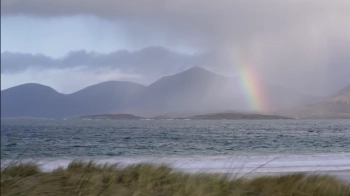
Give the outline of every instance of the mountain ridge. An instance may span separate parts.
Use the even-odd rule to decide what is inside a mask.
[[[5,105],[5,109],[1,109],[2,116],[7,117],[25,116],[42,117],[52,117],[57,118],[99,114],[104,113],[126,113],[137,114],[141,112],[148,112],[154,116],[166,113],[180,111],[225,111],[229,110],[242,111],[249,109],[247,99],[244,91],[242,91],[240,81],[236,78],[228,77],[211,72],[203,68],[197,67],[193,67],[173,75],[165,76],[147,86],[125,81],[109,81],[96,84],[87,87],[70,94],[65,94],[59,93],[52,88],[44,85],[30,83],[17,86],[1,91],[2,105]],[[275,108],[292,107],[295,105],[302,105],[310,102],[314,97],[296,92],[279,86],[269,84],[265,82],[264,85]],[[31,88],[26,89],[27,86],[45,89],[42,93],[37,93],[29,92]],[[25,99],[30,95],[31,99]],[[280,95],[282,98],[278,99]]]

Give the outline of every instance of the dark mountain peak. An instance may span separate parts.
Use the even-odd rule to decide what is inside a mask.
[[[226,77],[212,72],[200,67],[195,66],[182,72],[172,75],[163,77],[152,84],[148,86],[151,87],[168,85],[169,89],[176,85],[182,86],[186,86],[190,85],[191,82],[195,83],[199,83],[203,84],[215,80],[226,79]]]
[[[142,88],[146,87],[140,84],[135,83],[126,81],[107,81],[105,82],[104,82],[92,85],[85,88],[74,93],[83,92],[89,90],[94,90],[94,89],[103,91],[110,90],[114,88]]]
[[[143,86],[143,85],[127,81],[106,81],[104,82],[98,83],[94,85],[91,86],[102,86],[117,85],[132,85]]]
[[[184,71],[179,73],[179,74],[182,73],[202,73],[213,74],[218,75],[208,70],[201,67],[195,66],[193,67],[188,69]]]
[[[209,71],[201,67],[198,66],[194,66],[190,68],[185,71]]]
[[[58,93],[57,91],[52,88],[48,86],[36,83],[27,83],[25,84],[24,84],[9,88],[2,91],[2,93],[15,92],[19,92],[21,91],[25,92],[40,93]]]
[[[51,87],[37,83],[25,83],[27,84],[23,84],[9,88],[4,90],[4,91],[6,90],[18,88],[51,88]]]
[[[196,66],[179,73],[167,77],[178,77],[182,79],[190,78],[193,79],[209,79],[218,77],[223,78],[225,78],[226,77],[212,72],[206,69]]]
[[[2,117],[17,117],[21,116],[34,117],[40,117],[49,118],[57,116],[64,116],[66,108],[64,108],[62,103],[64,98],[64,94],[59,93],[52,88],[44,85],[32,83],[28,83],[7,89],[1,92],[1,113]]]

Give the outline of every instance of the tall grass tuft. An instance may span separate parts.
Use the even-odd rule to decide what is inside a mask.
[[[1,172],[2,177],[26,177],[34,175],[41,173],[41,172],[38,166],[32,163],[22,164],[24,163],[12,163],[14,164],[5,167]]]
[[[74,161],[65,168],[60,168],[48,173],[40,171],[38,166],[34,164],[16,164],[5,167],[1,172],[1,195],[7,196],[24,195],[32,196],[41,195],[57,195],[70,196],[74,195],[99,196],[107,196],[112,195],[129,196],[140,195],[165,196],[169,195],[180,196],[224,196],[228,195],[237,196],[256,196],[261,195],[272,196],[276,195],[297,196],[311,196],[315,195],[322,196],[350,196],[350,191],[347,185],[329,176],[299,174],[265,177],[260,177],[252,179],[236,179],[214,174],[191,174],[174,171],[170,167],[163,165],[158,166],[147,164],[139,164],[127,166],[104,164],[99,164],[92,162]]]

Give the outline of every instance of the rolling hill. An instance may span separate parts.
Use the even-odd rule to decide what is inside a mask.
[[[67,114],[65,108],[69,105],[65,98],[64,94],[59,93],[50,87],[39,84],[30,83],[21,85],[5,90],[1,91],[1,117],[42,117],[51,118],[59,116],[64,116]]]
[[[25,84],[1,91],[1,117],[19,117],[23,116],[32,117],[56,118],[73,117],[84,115],[89,115],[105,113],[112,113],[122,110],[127,104],[127,100],[139,95],[139,93],[145,86],[129,82],[110,81],[94,85],[71,94],[62,94],[49,87],[38,84]]]
[[[66,97],[70,103],[72,108],[71,111],[71,116],[91,115],[96,114],[110,113],[114,113],[128,108],[130,98],[131,99],[140,96],[140,94],[146,87],[142,85],[130,82],[118,81],[109,81],[90,86],[74,93],[66,95]]]
[[[189,111],[201,111],[201,113],[211,111],[225,111],[229,110],[240,111],[244,111],[251,110],[248,99],[240,81],[236,78],[227,77],[213,73],[205,69],[197,67],[194,67],[185,71],[172,75],[164,77],[147,86],[136,84],[131,82],[111,81],[93,85],[71,94],[62,94],[49,87],[38,84],[26,84],[14,87],[1,91],[1,113],[2,117],[18,117],[23,116],[53,118],[60,118],[73,117],[87,115],[121,113],[129,113],[144,116],[145,113],[150,114],[146,116],[154,116],[174,112]],[[314,96],[307,95],[263,81],[259,81],[266,94],[266,99],[270,101],[270,109],[273,110],[291,108],[315,102],[318,98]]]

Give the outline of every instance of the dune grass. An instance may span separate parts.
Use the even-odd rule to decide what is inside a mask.
[[[252,179],[231,179],[227,176],[211,174],[188,174],[175,171],[165,165],[157,166],[146,164],[140,164],[124,167],[120,165],[102,164],[97,164],[93,162],[86,162],[74,161],[66,168],[60,168],[48,173],[42,172],[36,164],[13,164],[6,167],[1,170],[1,195],[7,196],[34,195],[71,196],[69,195],[104,196],[110,195],[131,196],[164,196],[168,195],[185,196],[223,196],[228,195],[239,196],[243,195],[252,196],[298,196],[309,196],[313,195],[326,196],[350,196],[350,188],[346,185],[335,179],[329,176],[297,174],[271,177],[260,177]]]

